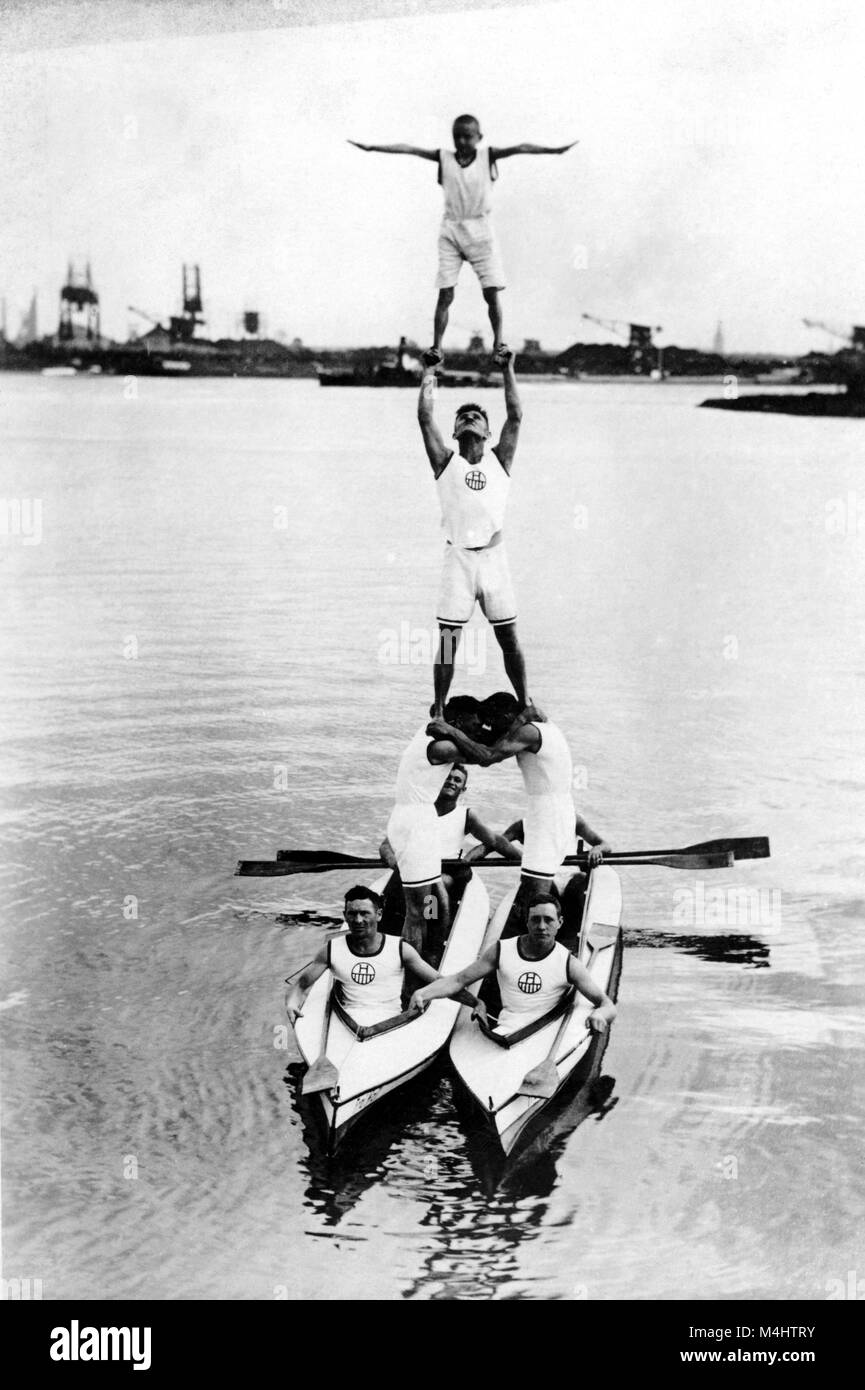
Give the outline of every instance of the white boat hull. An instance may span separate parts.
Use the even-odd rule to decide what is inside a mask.
[[[295,1038],[304,1061],[310,1065],[325,1056],[336,1070],[338,1079],[334,1089],[318,1092],[327,1128],[328,1150],[333,1152],[351,1128],[380,1101],[427,1069],[447,1044],[461,1006],[455,1000],[437,1000],[416,1017],[391,1031],[361,1040],[329,1006],[333,979],[326,970],[310,990],[295,1028]],[[489,918],[489,901],[485,886],[475,874],[465,887],[439,969],[444,974],[455,973],[471,963],[479,954]],[[383,891],[384,884],[376,885],[377,891]]]
[[[470,1010],[464,1007],[450,1043],[450,1058],[460,1080],[493,1129],[505,1154],[509,1154],[553,1097],[521,1096],[518,1089],[529,1071],[552,1056],[558,1078],[556,1096],[577,1069],[589,1061],[599,1035],[590,1032],[585,1021],[594,1006],[579,993],[568,1016],[559,1015],[530,1036],[506,1049],[490,1039],[471,1018]],[[580,933],[578,956],[600,988],[608,993],[616,984],[621,950],[621,884],[614,868],[602,864],[592,872]],[[490,926],[485,946],[498,939],[506,923],[514,894],[503,900]]]

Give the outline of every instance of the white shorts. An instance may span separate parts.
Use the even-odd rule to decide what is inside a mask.
[[[461,627],[470,620],[476,602],[480,603],[484,615],[493,626],[504,625],[516,621],[516,607],[504,541],[494,546],[474,550],[446,544],[441,584],[437,608],[437,622],[448,626]]]
[[[546,878],[553,877],[559,870],[565,857],[573,851],[576,813],[572,796],[568,792],[545,796],[529,797],[523,814],[524,844],[522,859],[522,871],[524,875]]]
[[[459,221],[444,220],[441,226],[438,244],[439,265],[436,285],[439,289],[456,287],[463,261],[468,261],[477,275],[482,288],[505,288],[505,279],[496,239],[489,218],[485,216]]]
[[[406,887],[420,886],[431,883],[442,877],[438,817],[434,804],[430,803],[396,804],[391,813],[387,827],[387,835],[395,855],[402,883]]]

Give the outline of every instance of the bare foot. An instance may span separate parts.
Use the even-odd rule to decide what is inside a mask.
[[[431,367],[440,365],[443,361],[443,352],[438,348],[434,346],[424,351],[422,355],[422,360],[425,366]]]
[[[491,360],[494,367],[503,368],[515,360],[515,353],[505,344],[500,344],[493,352]]]

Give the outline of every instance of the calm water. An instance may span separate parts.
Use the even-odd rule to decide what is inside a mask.
[[[698,877],[660,869],[622,870],[628,931],[619,1012],[596,1089],[555,1112],[546,1133],[516,1167],[498,1173],[459,1120],[444,1066],[340,1164],[329,1168],[285,1078],[296,1053],[280,1049],[283,977],[314,955],[337,911],[342,876],[267,881],[233,879],[234,862],[296,844],[370,853],[383,833],[397,757],[431,697],[429,655],[440,555],[433,486],[417,437],[411,392],[328,391],[307,382],[147,382],[127,401],[120,381],[0,377],[0,496],[41,501],[41,535],[0,537],[3,617],[3,1274],[43,1281],[44,1297],[487,1299],[826,1297],[827,1282],[862,1266],[865,1018],[861,812],[865,767],[865,493],[862,422],[733,415],[693,408],[713,387],[528,384],[508,532],[532,693],[567,731],[586,784],[582,809],[617,847],[664,847],[724,834],[769,833],[773,858]],[[520,774],[506,767],[472,774],[469,802],[499,826],[520,810]],[[483,694],[504,684],[498,652],[479,623],[454,687]],[[728,889],[750,888],[759,919],[747,921]]]

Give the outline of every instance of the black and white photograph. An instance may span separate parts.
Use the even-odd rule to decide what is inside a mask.
[[[652,0],[214,0],[0,2],[0,602],[3,657],[0,1170],[3,1300],[65,1305],[33,1364],[116,1360],[158,1370],[158,1332],[135,1324],[142,1303],[567,1302],[680,1310],[668,1362],[821,1363],[819,1319],[865,1297],[865,350],[864,9],[853,0]],[[584,1307],[577,1338],[601,1326]]]

